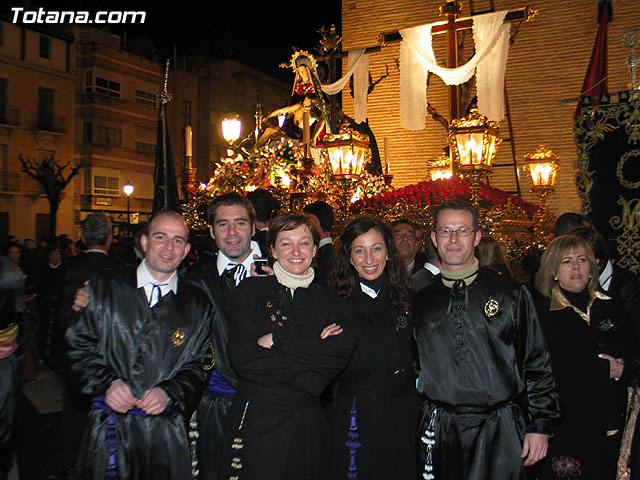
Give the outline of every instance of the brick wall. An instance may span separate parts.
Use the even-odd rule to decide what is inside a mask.
[[[597,20],[597,1],[575,0],[530,0],[528,5],[540,12],[532,21],[522,23],[509,53],[506,80],[513,124],[516,156],[519,166],[523,164],[523,154],[534,151],[541,142],[561,156],[561,168],[556,193],[549,197],[550,205],[556,213],[579,211],[581,204],[574,183],[577,166],[577,154],[572,132],[575,103],[562,105],[558,101],[579,95],[598,27]],[[389,77],[380,82],[369,96],[368,113],[369,121],[382,152],[383,141],[387,138],[390,166],[396,187],[426,180],[425,160],[438,157],[446,141],[446,130],[428,116],[425,130],[417,132],[404,130],[399,124],[399,43],[389,44],[382,52],[371,54],[371,74],[375,82],[389,68]],[[438,15],[439,0],[342,0],[343,50],[377,45],[377,34],[442,20]],[[629,27],[640,26],[640,14],[635,0],[613,0],[613,20],[608,26],[609,92],[615,92],[631,88],[630,68],[623,63],[630,52],[621,43],[621,36]],[[427,98],[440,114],[448,118],[448,95],[446,87],[438,77],[432,76]],[[516,189],[513,168],[500,168],[491,178],[492,185],[508,190]],[[434,50],[440,63],[445,65],[444,36],[434,39]],[[496,10],[519,8],[528,3],[512,0],[496,0]],[[511,146],[504,142],[496,160],[503,163],[511,161]],[[528,180],[520,169],[520,182],[524,197],[531,200],[535,198],[530,192]],[[346,93],[343,97],[344,111],[353,116],[353,101]],[[472,36],[470,30],[465,39],[464,56],[472,53]],[[488,8],[489,2],[475,0],[474,5],[476,12]],[[506,119],[500,124],[502,137],[507,137],[508,133]],[[464,2],[462,16],[469,15],[468,2]]]

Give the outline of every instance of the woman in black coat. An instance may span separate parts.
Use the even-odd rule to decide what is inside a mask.
[[[276,261],[273,266],[275,276],[246,278],[233,292],[228,353],[239,380],[230,413],[220,478],[263,479],[322,479],[322,462],[325,457],[326,435],[327,429],[319,398],[323,390],[346,365],[357,341],[341,329],[343,318],[340,297],[313,283],[314,271],[310,266],[317,249],[319,234],[308,217],[294,212],[277,216],[271,224],[268,240],[272,255]]]
[[[408,309],[410,294],[409,280],[394,245],[389,228],[382,221],[368,217],[360,217],[349,223],[341,237],[336,266],[329,279],[330,286],[346,300],[349,325],[358,337],[358,344],[346,369],[338,378],[335,397],[327,410],[330,432],[328,479],[359,478],[373,480],[416,479],[415,451],[419,404],[415,386],[413,359],[411,318]]]
[[[537,303],[537,310],[549,349],[555,381],[565,414],[564,420],[554,430],[554,438],[550,441],[547,457],[541,467],[537,478],[544,479],[569,478],[573,479],[614,480],[616,476],[616,467],[625,420],[626,402],[626,388],[637,372],[635,357],[636,345],[633,329],[620,304],[598,291],[598,269],[590,245],[583,239],[572,234],[555,238],[542,256],[541,267],[536,278],[536,285],[545,298]]]

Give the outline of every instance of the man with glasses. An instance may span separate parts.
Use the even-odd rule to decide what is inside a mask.
[[[489,267],[479,268],[474,249],[481,239],[478,214],[473,206],[453,199],[436,208],[431,239],[437,249],[442,265],[440,275],[415,298],[413,308],[415,331],[421,369],[417,389],[427,400],[423,405],[420,445],[424,467],[423,478],[481,480],[525,479],[525,468],[545,458],[551,425],[559,418],[559,406],[547,350],[529,292],[508,277]]]

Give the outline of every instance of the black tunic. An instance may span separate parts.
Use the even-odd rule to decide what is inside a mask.
[[[234,390],[237,386],[238,380],[237,376],[231,365],[227,352],[227,345],[229,333],[229,307],[231,296],[235,287],[233,276],[219,275],[216,262],[216,255],[204,254],[198,263],[188,268],[182,276],[183,280],[201,289],[208,300],[216,308],[212,326],[212,340],[215,352],[215,362],[213,370],[228,387],[226,395],[221,395],[209,388],[204,392],[196,412],[195,419],[199,436],[196,445],[199,475],[199,480],[214,480],[218,478],[218,471],[220,467],[220,457],[224,442],[224,435]]]
[[[232,302],[232,319],[229,343],[229,354],[240,380],[232,406],[225,453],[222,479],[237,475],[245,479],[320,479],[326,438],[326,424],[318,397],[333,378],[346,366],[357,340],[347,332],[321,340],[320,334],[328,324],[342,322],[341,298],[317,285],[296,289],[293,298],[289,290],[278,283],[275,277],[253,277],[245,280],[236,288]],[[272,332],[274,344],[270,350],[257,345],[258,338]]]
[[[508,277],[489,267],[481,267],[476,279],[457,296],[451,296],[451,289],[444,286],[440,275],[416,296],[413,307],[416,340],[421,368],[417,390],[428,399],[423,408],[422,432],[426,431],[431,419],[437,420],[431,431],[435,431],[434,470],[436,479],[491,479],[500,480],[524,478],[523,460],[519,457],[525,433],[550,433],[551,424],[559,417],[559,408],[545,342],[528,291]],[[435,407],[438,413],[432,417]]]
[[[66,334],[72,373],[76,375],[84,393],[93,396],[103,395],[113,380],[120,378],[129,386],[133,395],[139,398],[150,388],[160,387],[167,393],[170,401],[166,415],[144,417],[128,414],[113,413],[117,434],[118,475],[120,479],[168,479],[183,480],[191,477],[191,462],[187,432],[187,422],[197,403],[208,374],[202,367],[202,354],[208,341],[213,310],[201,293],[183,282],[179,283],[177,296],[170,292],[150,309],[143,287],[136,289],[136,271],[135,266],[102,272],[89,286],[90,303]],[[108,458],[108,448],[105,443],[109,411],[94,408],[90,413],[84,438],[72,477],[84,480],[104,479]]]
[[[565,415],[563,422],[554,428],[554,440],[550,442],[548,455],[540,469],[539,478],[550,479],[562,476],[573,479],[614,480],[621,435],[624,427],[626,400],[626,387],[635,373],[633,355],[637,350],[631,322],[622,313],[622,306],[614,300],[605,300],[596,298],[590,310],[589,324],[570,307],[550,310],[550,299],[544,299],[536,304],[551,356],[553,371]],[[618,382],[609,378],[609,361],[598,357],[598,353],[605,353],[626,361],[623,375]],[[607,431],[618,430],[618,434],[607,436]]]
[[[412,349],[412,328],[408,315],[392,305],[387,285],[383,285],[378,297],[374,299],[363,293],[358,283],[352,297],[346,301],[349,325],[358,338],[358,343],[346,370],[338,377],[336,397],[327,410],[330,434],[328,461],[328,478],[345,480],[355,473],[361,479],[379,480],[398,479],[416,479],[415,441],[418,424],[419,398],[416,391]]]

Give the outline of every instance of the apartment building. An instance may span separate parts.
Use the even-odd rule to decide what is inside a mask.
[[[37,160],[52,156],[62,164],[73,162],[74,108],[74,79],[73,36],[69,30],[40,28],[36,25],[29,29],[0,19],[0,241],[6,240],[9,233],[20,239],[37,238],[47,233],[49,218],[49,204],[37,182],[23,172],[19,160],[20,156]],[[74,187],[70,184],[58,210],[58,230],[62,233],[73,229],[73,197]]]

